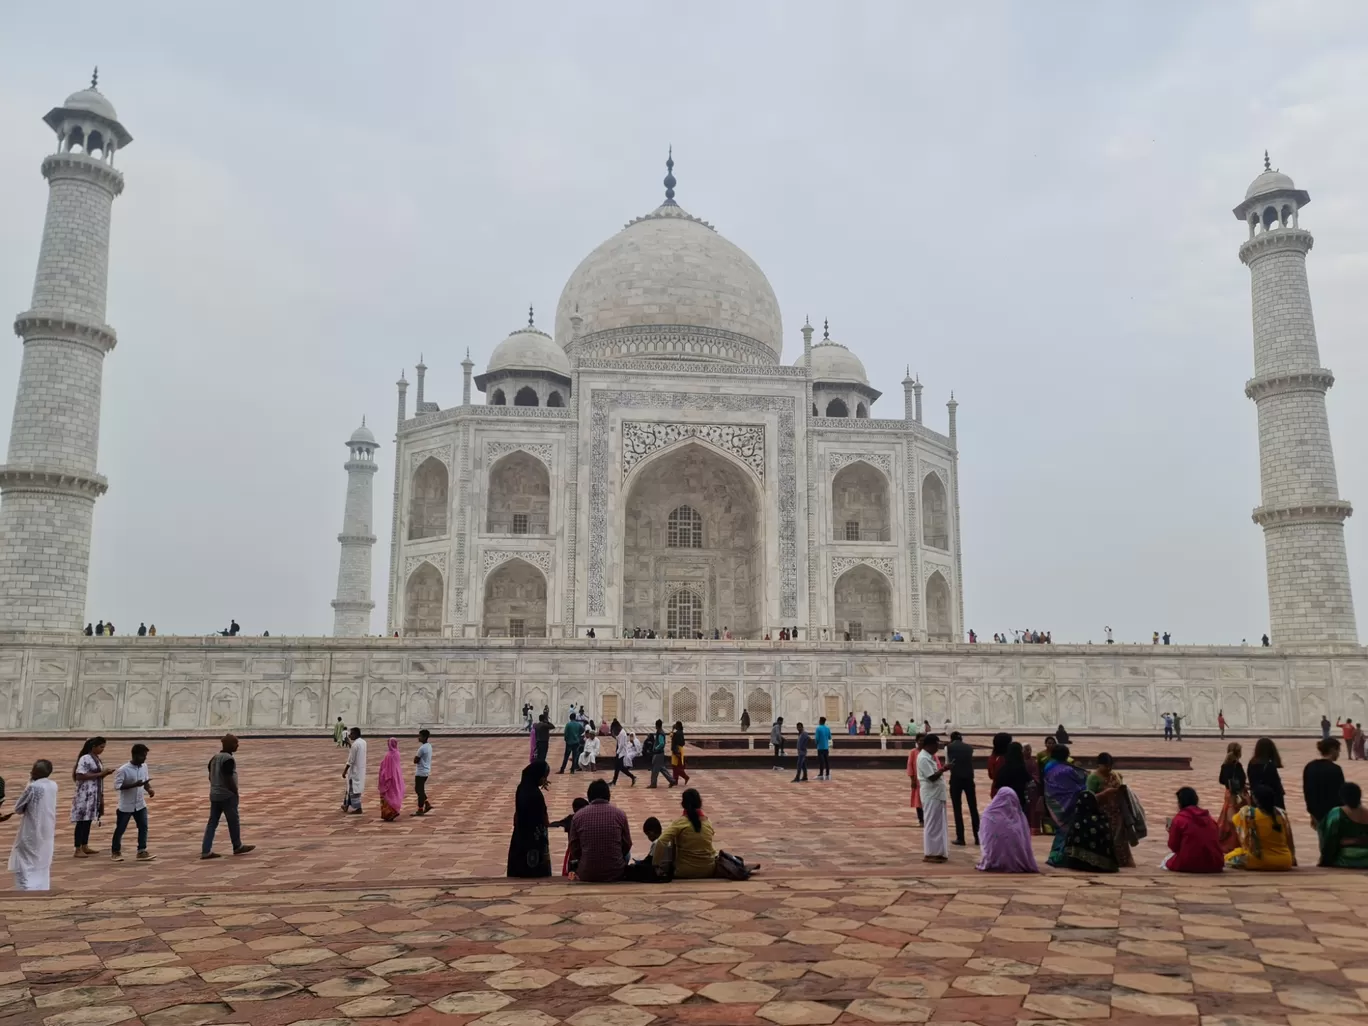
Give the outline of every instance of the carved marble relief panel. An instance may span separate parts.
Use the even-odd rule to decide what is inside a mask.
[[[624,477],[642,460],[656,451],[688,438],[695,438],[709,443],[735,456],[763,482],[765,475],[765,429],[763,425],[753,425],[666,423],[623,421],[621,425],[622,439],[622,470]]]

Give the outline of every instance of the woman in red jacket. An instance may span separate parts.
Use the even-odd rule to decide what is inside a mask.
[[[1172,871],[1195,873],[1215,873],[1224,870],[1224,858],[1218,826],[1206,811],[1200,808],[1196,791],[1190,787],[1183,787],[1177,792],[1178,814],[1170,823],[1168,841],[1170,853],[1162,863],[1162,868]]]

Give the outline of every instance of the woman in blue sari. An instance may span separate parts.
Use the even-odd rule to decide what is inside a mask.
[[[1046,810],[1055,827],[1055,838],[1046,861],[1048,865],[1057,867],[1065,865],[1065,851],[1068,829],[1072,824],[1079,798],[1086,790],[1086,774],[1069,763],[1070,753],[1066,745],[1056,745],[1051,751],[1043,773]]]

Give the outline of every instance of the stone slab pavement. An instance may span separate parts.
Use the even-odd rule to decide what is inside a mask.
[[[1287,874],[1179,878],[1160,872],[1162,820],[1174,789],[1189,782],[1213,805],[1221,745],[1190,741],[1194,771],[1132,774],[1156,830],[1136,854],[1141,868],[1106,877],[1051,870],[1037,877],[986,877],[973,871],[974,849],[955,849],[948,866],[925,867],[903,777],[889,771],[853,771],[828,784],[789,784],[791,772],[719,770],[694,775],[723,846],[766,864],[754,881],[601,886],[501,880],[515,778],[525,756],[506,739],[461,740],[438,747],[432,783],[433,815],[383,824],[373,801],[378,752],[372,751],[366,816],[340,816],[342,752],[325,739],[244,741],[240,756],[246,840],[261,846],[247,856],[196,860],[205,809],[204,763],[217,746],[200,741],[152,742],[154,864],[71,858],[65,821],[74,756],[51,741],[5,740],[0,761],[12,801],[33,757],[53,757],[63,789],[53,892],[0,898],[0,1023],[51,1026],[403,1023],[495,1026],[922,1022],[1000,1024],[1169,1022],[1197,1026],[1337,1026],[1368,1021],[1368,876],[1310,867],[1313,835],[1294,811],[1306,867]],[[643,783],[614,792],[633,822],[673,813],[675,793],[646,790]],[[559,816],[586,780],[554,775],[548,804]],[[1294,810],[1305,752],[1287,746],[1284,775]],[[1345,762],[1348,777],[1368,783],[1368,763]],[[95,830],[92,847],[107,848],[111,822]],[[0,827],[0,845],[12,837],[13,821]]]

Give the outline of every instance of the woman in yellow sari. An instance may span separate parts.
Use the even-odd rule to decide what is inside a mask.
[[[1260,786],[1253,788],[1253,804],[1240,809],[1234,818],[1241,845],[1226,855],[1226,867],[1260,871],[1285,871],[1294,868],[1297,864],[1290,822],[1282,809],[1278,808],[1275,795],[1271,788]]]
[[[1097,767],[1087,775],[1086,789],[1096,795],[1098,804],[1108,821],[1118,866],[1122,868],[1133,868],[1135,864],[1125,828],[1125,818],[1129,808],[1129,797],[1121,773],[1114,769],[1114,759],[1110,753],[1102,752],[1097,757]]]

